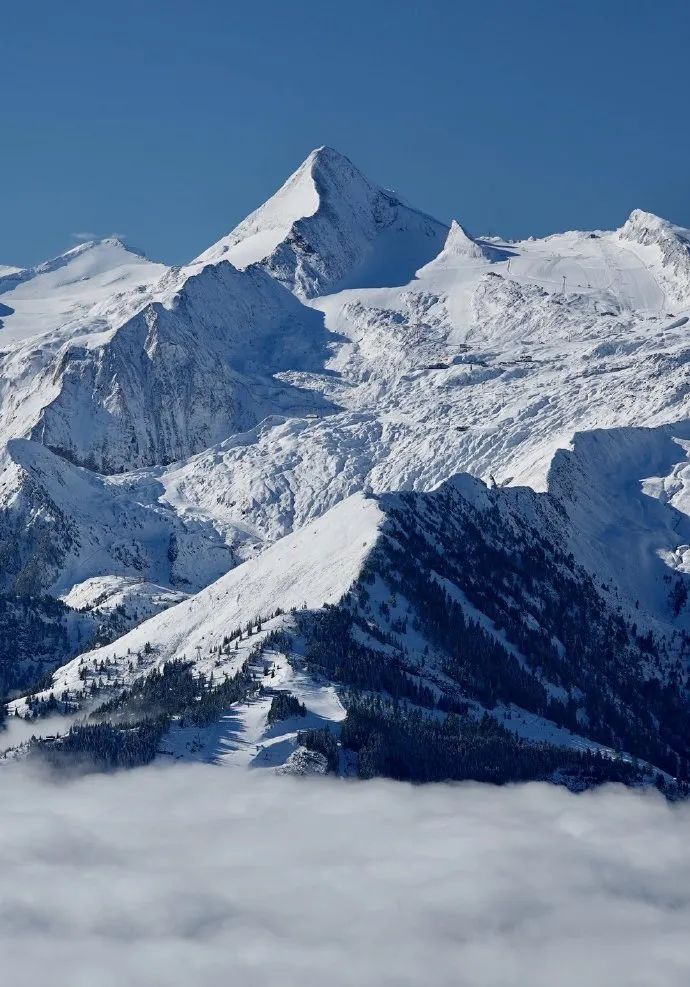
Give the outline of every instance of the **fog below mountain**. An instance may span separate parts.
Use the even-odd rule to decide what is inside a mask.
[[[690,918],[690,807],[669,805],[654,792],[640,793],[612,787],[581,795],[541,784],[499,788],[475,785],[414,787],[380,780],[368,783],[265,777],[206,766],[146,769],[112,776],[89,776],[58,783],[11,765],[3,770],[3,839],[1,843],[0,946],[4,974],[13,985],[164,985],[205,987],[222,983],[299,985],[392,984],[470,985],[474,987],[686,985],[690,972],[686,935]]]

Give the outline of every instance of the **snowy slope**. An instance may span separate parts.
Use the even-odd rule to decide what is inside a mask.
[[[116,644],[87,654],[66,665],[56,673],[54,690],[81,688],[78,678],[80,663],[89,665],[114,655],[126,680],[128,656],[143,651],[148,641],[154,648],[150,662],[154,666],[168,660],[195,657],[199,648],[203,658],[199,663],[200,669],[213,664],[206,653],[238,627],[260,620],[266,621],[278,609],[306,608],[317,609],[328,603],[336,603],[359,576],[363,562],[375,542],[382,515],[375,501],[359,494],[337,505],[329,514],[273,545],[258,557],[243,564],[191,598],[147,621],[118,640]],[[227,667],[238,666],[239,657],[227,658]]]
[[[126,483],[111,480],[70,464],[35,442],[13,440],[0,460],[0,554],[3,564],[0,574],[0,590],[34,594],[46,591],[61,596],[92,577],[126,577],[144,584],[151,582],[182,591],[196,590],[226,571],[235,561],[221,536],[209,523],[186,521],[157,501],[154,489],[145,497]]]
[[[626,428],[578,433],[574,438],[572,451],[560,451],[554,456],[549,473],[549,492],[565,509],[572,523],[568,536],[571,549],[601,580],[615,585],[622,599],[635,606],[637,613],[651,615],[677,628],[690,629],[690,614],[685,606],[675,615],[672,606],[673,591],[677,580],[685,581],[690,569],[690,465],[687,458],[690,445],[690,422],[684,421],[659,428]]]
[[[42,413],[34,432],[45,444],[82,463],[95,466],[103,472],[118,472],[130,466],[169,461],[196,451],[274,412],[296,413],[324,406],[318,397],[274,380],[274,374],[288,367],[307,371],[320,361],[329,339],[319,318],[301,307],[286,291],[258,268],[241,273],[225,262],[180,279],[155,300],[121,324],[98,346],[70,347],[59,365],[60,391]],[[86,416],[90,427],[75,435],[74,421],[77,409]]]
[[[690,303],[690,231],[642,210],[634,210],[628,220],[619,232],[620,241],[625,241],[641,260],[647,268],[653,271],[659,285],[666,293],[671,307],[687,308]]]

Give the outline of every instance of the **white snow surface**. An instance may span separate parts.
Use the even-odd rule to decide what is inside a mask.
[[[544,489],[551,459],[579,430],[668,424],[686,417],[688,312],[685,272],[688,232],[637,210],[617,233],[567,233],[516,243],[472,237],[455,221],[447,231],[370,183],[345,157],[326,147],[314,151],[277,194],[229,235],[186,268],[167,271],[111,240],[81,245],[59,258],[0,281],[1,300],[14,310],[0,334],[0,440],[28,436],[87,466],[111,473],[144,466],[123,480],[117,499],[132,491],[132,510],[169,510],[219,533],[245,557],[360,489],[432,488],[460,470]],[[272,278],[308,295],[278,268],[308,241],[310,263],[327,265],[339,290],[297,304]],[[397,262],[388,235],[416,236],[428,221],[430,256],[417,258],[417,277],[400,267],[389,280],[375,277],[373,254]],[[257,236],[272,247],[235,255]],[[356,279],[366,266],[373,277]],[[28,336],[31,310],[38,312]]]
[[[161,611],[179,603],[186,599],[188,594],[131,577],[117,576],[91,577],[74,586],[62,596],[63,602],[74,609],[90,611],[106,615],[119,608],[131,623],[137,624]]]
[[[328,727],[335,730],[345,717],[346,712],[334,685],[318,680],[303,672],[296,671],[284,655],[273,654],[268,675],[263,677],[262,684],[267,691],[259,696],[235,705],[214,725],[204,728],[174,724],[163,739],[159,760],[169,757],[185,762],[209,762],[227,767],[238,767],[294,773],[323,773],[312,764],[306,769],[298,744],[298,734],[300,730]],[[273,696],[280,691],[288,691],[304,705],[306,714],[268,724],[268,714]]]
[[[620,239],[631,242],[632,248],[649,268],[656,270],[657,276],[669,299],[681,307],[687,307],[690,302],[690,232],[652,214],[636,209],[619,232]]]
[[[321,318],[298,303],[290,293],[257,267],[242,273],[227,263],[170,270],[154,283],[142,283],[132,290],[106,294],[77,282],[85,303],[72,306],[72,272],[103,245],[81,252],[44,276],[68,280],[69,308],[60,310],[62,295],[43,321],[33,314],[12,332],[19,309],[7,318],[7,346],[0,348],[0,438],[33,437],[70,459],[108,473],[122,472],[126,467],[165,462],[199,450],[239,428],[255,423],[271,411],[304,412],[319,406],[319,398],[277,380],[274,375],[282,370],[310,371],[323,364],[328,338]],[[11,309],[17,292],[29,291],[32,280],[1,296]],[[123,252],[120,246],[107,249],[107,256]]]

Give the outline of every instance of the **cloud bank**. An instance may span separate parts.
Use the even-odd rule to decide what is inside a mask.
[[[2,826],[0,844],[0,963],[6,983],[25,987],[153,987],[218,987],[223,984],[329,987],[344,985],[471,985],[477,987],[598,987],[687,985],[690,980],[690,808],[669,806],[654,793],[640,794],[613,788],[578,796],[548,786],[532,785],[501,789],[472,785],[417,788],[386,782],[357,783],[265,777],[208,767],[154,769],[54,784],[12,765],[0,771]]]
[[[66,733],[77,720],[83,719],[83,714],[81,713],[66,716],[60,715],[45,717],[33,721],[13,716],[8,717],[5,724],[5,728],[0,731],[0,756],[15,747],[28,741],[34,736],[46,736],[51,734]],[[2,783],[4,776],[0,775],[0,794],[2,791]]]

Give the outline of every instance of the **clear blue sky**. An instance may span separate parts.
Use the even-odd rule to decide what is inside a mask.
[[[120,0],[109,4],[88,0],[34,0],[6,6],[0,27],[0,190],[0,263],[31,264],[68,248],[78,233],[121,234],[155,258],[180,263],[212,243],[273,191],[315,145],[329,144],[343,151],[373,180],[398,190],[408,201],[446,220],[454,215],[472,231],[522,236],[564,229],[618,226],[634,206],[651,210],[690,227],[690,149],[688,61],[689,0],[454,0],[341,0],[241,0]]]

